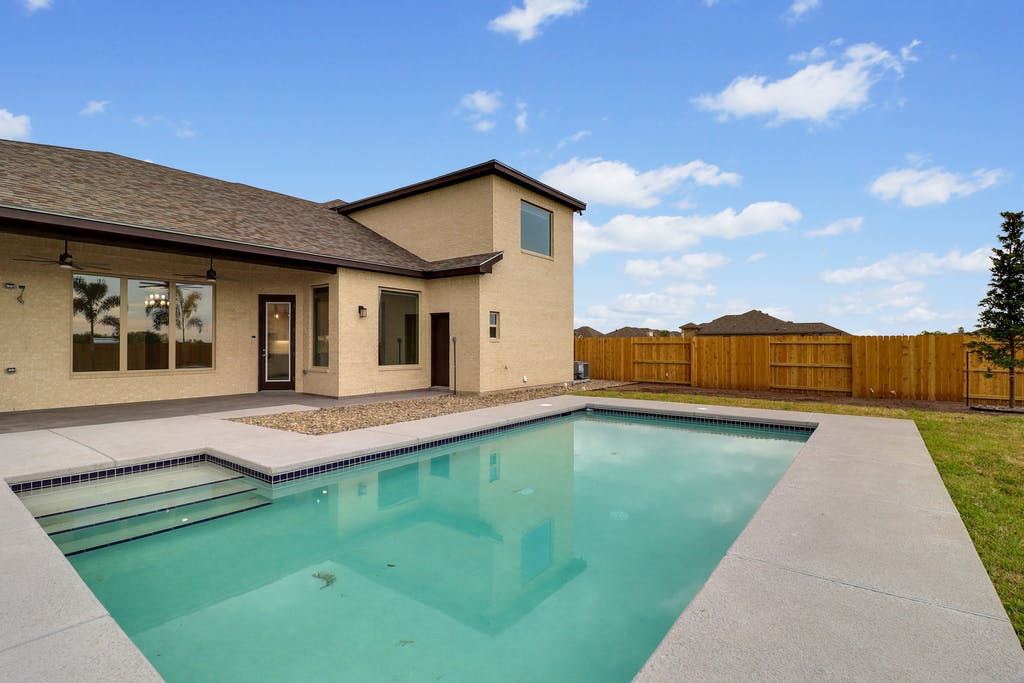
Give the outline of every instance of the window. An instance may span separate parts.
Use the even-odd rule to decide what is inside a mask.
[[[175,314],[176,339],[175,368],[213,368],[213,286],[204,284],[180,283],[176,285],[174,306]]]
[[[84,275],[76,275],[73,279],[72,366],[74,372],[115,371],[120,370],[121,280],[115,277]]]
[[[489,330],[488,334],[490,339],[500,339],[500,316],[499,312],[491,311],[489,314]]]
[[[176,368],[213,368],[213,285],[182,283],[92,275],[75,275],[72,280],[72,371],[77,372],[110,371],[166,370],[172,365]],[[176,341],[172,355],[170,343],[172,335]],[[127,341],[122,349],[122,327]]]
[[[379,323],[378,356],[380,365],[405,365],[418,363],[418,342],[419,326],[418,305],[419,297],[418,293],[381,290],[379,305]]]
[[[329,287],[315,287],[313,291],[313,314],[312,318],[313,330],[313,344],[312,365],[318,367],[329,367],[329,344],[330,332],[329,321],[330,317],[329,308]]]
[[[548,211],[523,201],[521,205],[521,248],[530,251],[549,256],[552,256],[552,214]]]
[[[167,369],[169,365],[169,336],[170,290],[167,282],[128,279],[127,292],[127,324],[125,325],[127,338],[127,370]]]

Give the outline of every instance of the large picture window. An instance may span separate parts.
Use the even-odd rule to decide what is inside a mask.
[[[175,286],[175,315],[176,339],[175,368],[213,368],[213,286],[204,284],[180,283]]]
[[[548,211],[523,201],[521,205],[521,249],[549,256],[552,256],[552,214]]]
[[[121,288],[121,279],[116,277],[85,275],[75,275],[72,281],[73,299],[72,346],[72,367],[74,372],[115,371],[120,370]]]
[[[84,274],[73,276],[72,283],[72,372],[165,370],[172,366],[176,368],[213,368],[213,285],[181,283]],[[173,336],[175,343],[172,355],[170,342]],[[122,348],[122,331],[127,342]]]
[[[418,307],[419,297],[418,293],[381,290],[379,305],[379,322],[378,355],[380,365],[402,365],[418,363],[418,345],[419,323]]]
[[[313,291],[313,314],[312,318],[313,330],[313,366],[320,367],[329,367],[329,344],[330,332],[329,321],[330,317],[329,298],[329,287],[315,287]]]
[[[170,290],[167,282],[152,281],[129,279],[127,291],[127,322],[125,326],[127,338],[127,370],[158,369],[167,369],[169,365],[169,341],[168,337]]]

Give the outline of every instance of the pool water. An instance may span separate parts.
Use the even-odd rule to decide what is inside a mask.
[[[305,681],[630,681],[699,589],[799,450],[808,435],[632,418],[577,415],[415,454],[276,487],[272,505],[68,558],[127,634],[168,681],[300,680]]]

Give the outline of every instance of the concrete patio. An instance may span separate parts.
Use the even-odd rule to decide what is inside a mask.
[[[652,413],[731,417],[768,422],[818,425],[815,432],[701,590],[636,677],[640,681],[853,679],[858,680],[1024,680],[1024,652],[914,424],[908,421],[574,396],[562,396],[344,433],[313,437],[227,421],[223,417],[308,406],[305,396],[293,395],[294,403],[259,405],[185,403],[160,416],[140,409],[125,421],[111,422],[87,415],[36,416],[38,429],[0,434],[0,478],[13,483],[204,452],[270,474],[593,406],[622,408]],[[7,680],[160,680],[157,673],[121,630],[7,486],[0,486],[0,615],[0,678]]]

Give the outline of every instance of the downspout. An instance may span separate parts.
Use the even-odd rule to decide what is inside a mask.
[[[457,339],[454,335],[452,338],[453,372],[453,379],[452,394],[455,395],[457,394]]]

